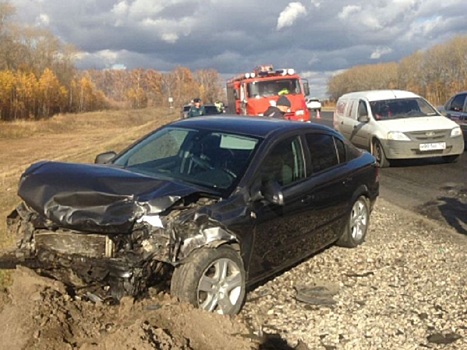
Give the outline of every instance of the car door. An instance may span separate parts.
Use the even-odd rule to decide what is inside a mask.
[[[303,151],[302,140],[298,135],[278,140],[268,148],[258,167],[254,182],[258,183],[259,188],[270,183],[277,183],[280,187],[284,197],[284,205],[279,205],[263,200],[253,202],[251,208],[252,214],[255,218],[254,241],[250,264],[250,278],[272,273],[287,265],[296,254],[291,247],[295,235],[302,230],[302,223],[299,219],[301,211],[306,207],[302,201],[305,196],[300,191],[300,185],[305,178],[305,160]]]
[[[355,123],[352,130],[350,140],[353,144],[360,148],[365,149],[369,149],[370,141],[372,133],[372,126],[373,124],[371,120],[370,111],[367,104],[365,100],[359,100],[354,112],[355,117],[354,121]]]
[[[448,102],[445,108],[448,117],[455,120],[459,120],[467,118],[467,93],[463,93],[457,95]]]
[[[290,265],[318,250],[337,239],[337,232],[334,220],[339,219],[345,210],[345,205],[349,195],[342,182],[345,175],[342,169],[338,167],[338,159],[333,136],[319,134],[300,139],[295,138],[290,147],[296,146],[297,151],[292,168],[292,181],[281,185],[283,194],[284,206],[279,206],[263,201],[255,204],[253,211],[256,216],[256,224],[254,248],[250,265],[250,273],[251,277],[257,274],[271,273]],[[312,146],[314,150],[313,154],[324,154],[315,161],[315,169],[311,173],[310,154],[307,149]],[[286,149],[287,145],[281,142],[270,151],[271,155]],[[271,177],[274,171],[267,166],[267,157],[260,167]],[[318,168],[318,162],[321,162],[321,168]],[[311,137],[312,141],[306,141]]]
[[[308,230],[305,245],[319,249],[339,238],[342,231],[344,221],[355,189],[356,180],[352,174],[352,165],[347,162],[346,148],[344,142],[335,136],[326,133],[314,132],[305,135],[307,156],[309,167],[307,180],[303,183],[302,192],[307,193],[308,209]]]
[[[350,140],[353,131],[356,124],[356,118],[354,117],[356,114],[355,110],[357,105],[356,101],[352,99],[346,102],[340,114],[340,119],[341,120],[337,121],[338,125],[334,127],[346,138]],[[336,108],[342,108],[339,104]]]

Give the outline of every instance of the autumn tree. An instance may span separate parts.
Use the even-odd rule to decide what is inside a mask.
[[[40,78],[38,82],[39,97],[40,99],[39,112],[37,117],[41,118],[44,117],[49,117],[55,114],[60,112],[66,104],[67,91],[60,83],[55,75],[51,69],[46,68]]]
[[[425,51],[418,51],[409,56],[404,58],[398,63],[393,62],[389,63],[353,67],[334,76],[328,81],[328,92],[332,100],[337,100],[342,94],[352,91],[358,91],[372,89],[401,89],[408,90],[423,96],[436,105],[444,103],[449,97],[459,91],[467,90],[467,36],[457,36],[447,43],[435,46]]]
[[[223,80],[221,78],[218,72],[212,69],[205,70],[200,70],[195,73],[195,78],[198,83],[200,91],[200,96],[204,101],[208,102],[213,103],[217,100],[224,100]]]
[[[0,114],[1,120],[14,120],[14,115],[12,112],[13,103],[14,99],[14,93],[16,80],[15,76],[12,71],[8,71],[2,70],[4,71],[0,71]]]

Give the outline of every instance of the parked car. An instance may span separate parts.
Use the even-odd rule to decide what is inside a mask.
[[[189,105],[184,105],[181,110],[180,115],[181,119],[183,119],[187,118],[188,113],[191,107],[191,104],[187,104]]]
[[[218,108],[215,104],[205,104],[204,107],[205,107],[206,115],[218,115],[223,113],[223,111]]]
[[[322,106],[320,100],[317,98],[308,98],[306,101],[307,109],[310,110],[317,111],[321,111]]]
[[[235,314],[242,308],[247,288],[291,266],[333,243],[354,248],[365,241],[371,212],[379,192],[378,169],[371,154],[357,149],[331,128],[314,124],[235,116],[185,118],[165,125],[139,140],[121,153],[107,152],[96,156],[96,164],[71,163],[44,161],[33,164],[21,175],[18,193],[23,202],[7,217],[9,232],[22,237],[15,255],[22,258],[18,263],[29,266],[41,274],[61,280],[78,293],[103,299],[143,295],[149,283],[156,281],[170,281],[170,290],[173,295],[200,308],[223,314]]]
[[[455,162],[464,151],[464,142],[461,129],[459,125],[439,113],[430,103],[420,96],[408,91],[396,90],[372,90],[345,94],[338,99],[333,117],[333,126],[356,146],[370,151],[377,159],[381,167],[390,166],[391,160],[436,157],[440,157],[447,162]]]
[[[445,104],[442,108],[439,108],[442,114],[449,118],[458,124],[461,128],[463,132],[464,141],[467,146],[467,91],[463,91],[451,97]]]

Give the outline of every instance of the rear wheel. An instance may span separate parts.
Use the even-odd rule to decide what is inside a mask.
[[[378,163],[381,168],[387,167],[391,166],[389,161],[386,157],[385,154],[384,149],[380,141],[376,140],[375,140],[372,145],[372,153],[373,155],[376,159]]]
[[[352,207],[346,224],[342,235],[336,244],[340,246],[346,247],[353,248],[363,243],[365,239],[367,232],[369,224],[370,211],[369,206],[368,199],[361,195],[354,203]]]
[[[171,294],[188,303],[205,310],[222,314],[235,314],[239,312],[243,304],[245,296],[245,273],[242,260],[237,252],[228,245],[224,245],[217,248],[202,248],[194,252],[189,261],[177,267],[173,274],[171,284]]]

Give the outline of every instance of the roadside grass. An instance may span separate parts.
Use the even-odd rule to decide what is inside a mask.
[[[77,114],[58,115],[48,120],[4,122],[0,122],[0,146],[2,153],[0,161],[0,251],[12,249],[18,237],[9,237],[6,231],[6,218],[21,200],[17,195],[17,186],[20,175],[30,164],[40,160],[47,160],[71,162],[93,162],[97,154],[109,150],[120,151],[134,141],[159,126],[179,118],[177,111],[160,108],[149,108],[138,110],[116,110]],[[0,287],[7,285],[11,282],[11,272],[0,270]]]

